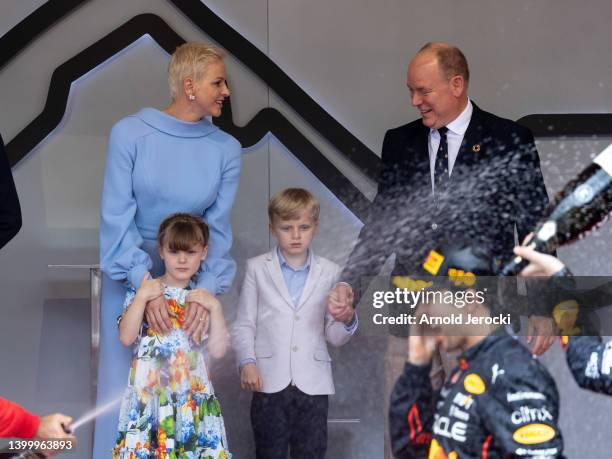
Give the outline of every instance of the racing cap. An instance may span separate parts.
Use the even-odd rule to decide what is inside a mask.
[[[499,266],[492,255],[486,248],[479,245],[474,245],[467,241],[463,240],[454,240],[442,243],[430,252],[421,267],[423,275],[440,276],[444,276],[453,277],[460,273],[475,277],[482,276],[496,276],[499,271]]]
[[[430,251],[424,261],[418,268],[414,276],[393,276],[392,283],[397,287],[412,290],[418,290],[432,286],[434,279],[438,285],[442,277],[447,277],[449,287],[471,287],[475,285],[478,277],[493,277],[498,275],[500,265],[486,248],[461,239],[454,239],[450,241],[444,241]]]

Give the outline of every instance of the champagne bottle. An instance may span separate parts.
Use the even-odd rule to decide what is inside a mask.
[[[603,223],[612,211],[612,143],[594,159],[593,163],[589,166],[573,180],[568,183],[555,197],[545,212],[545,216],[537,226],[531,238],[524,243],[529,247],[543,253],[551,253],[558,247],[581,238]],[[515,275],[529,263],[517,256],[504,266],[501,275]]]

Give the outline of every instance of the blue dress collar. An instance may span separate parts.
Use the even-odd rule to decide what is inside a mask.
[[[182,137],[191,137],[195,138],[208,136],[220,128],[214,126],[206,117],[196,122],[187,122],[174,117],[154,108],[147,107],[142,109],[134,115],[148,125],[160,131],[173,136]]]

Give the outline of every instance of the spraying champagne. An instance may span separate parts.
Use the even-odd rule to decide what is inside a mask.
[[[589,166],[573,180],[568,183],[555,197],[545,212],[545,216],[537,226],[532,237],[526,241],[525,245],[539,252],[550,253],[560,246],[581,238],[591,230],[603,223],[612,211],[612,143],[594,159],[593,163]],[[528,262],[520,257],[516,257],[502,268],[501,274],[506,276],[518,274]]]

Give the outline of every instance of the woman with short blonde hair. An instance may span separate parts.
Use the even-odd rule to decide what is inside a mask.
[[[205,74],[208,64],[214,61],[223,61],[225,54],[221,49],[208,44],[192,42],[188,42],[178,47],[172,55],[168,68],[168,80],[171,98],[176,99],[186,78],[191,78],[195,81],[200,81]]]

